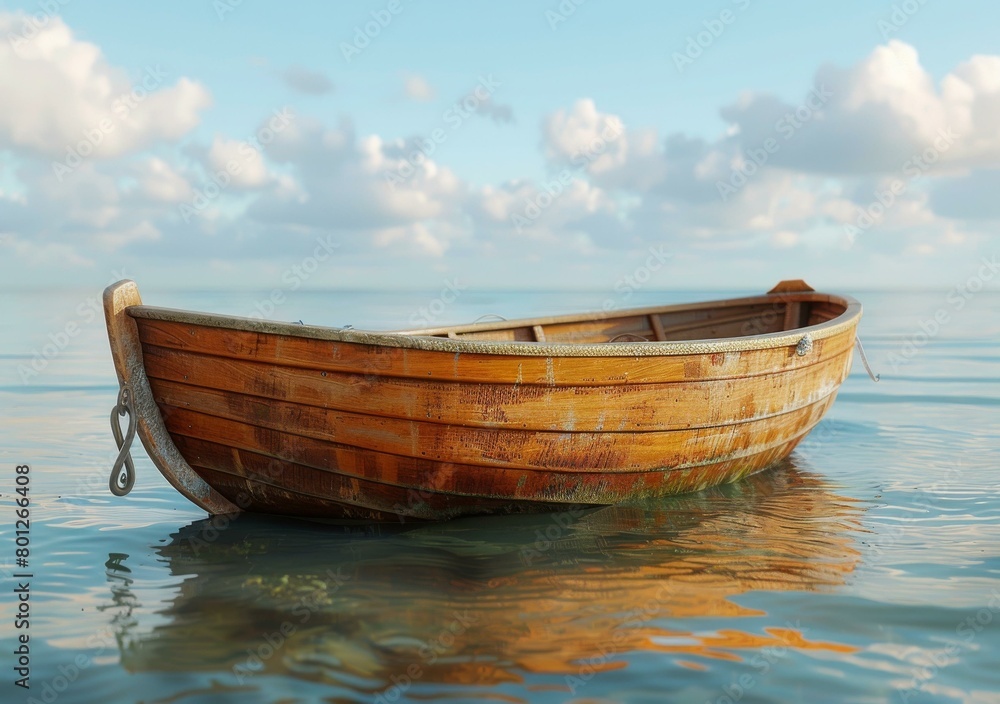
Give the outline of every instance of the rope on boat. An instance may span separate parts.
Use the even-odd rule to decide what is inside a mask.
[[[856,345],[859,351],[862,362],[869,376],[873,382],[879,382],[880,378],[880,374],[874,374],[870,366],[865,353],[860,337],[856,337]]]
[[[119,392],[116,406],[112,410],[110,418],[112,430],[119,452],[113,466],[109,480],[109,488],[112,494],[119,496],[126,496],[134,486],[135,478],[135,471],[133,461],[130,455],[130,447],[135,435],[137,420],[130,392],[127,384],[123,383]],[[123,437],[118,417],[128,415],[128,427]]]

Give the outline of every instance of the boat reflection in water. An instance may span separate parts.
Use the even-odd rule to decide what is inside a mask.
[[[854,545],[862,509],[790,460],[772,471],[697,494],[660,500],[656,506],[623,506],[530,516],[484,517],[440,524],[337,527],[288,522],[246,515],[231,520],[207,519],[180,529],[169,544],[154,546],[180,584],[179,593],[144,632],[141,622],[122,638],[122,664],[128,671],[212,672],[230,686],[259,684],[264,676],[339,685],[362,697],[398,697],[400,688],[440,684],[484,685],[521,682],[569,691],[602,671],[628,667],[634,651],[660,651],[672,665],[702,670],[711,659],[743,660],[768,647],[852,652],[849,646],[812,640],[781,620],[736,630],[734,617],[765,615],[732,600],[749,591],[825,590],[841,586],[861,558]],[[703,622],[685,631],[685,618],[717,618],[720,623]]]

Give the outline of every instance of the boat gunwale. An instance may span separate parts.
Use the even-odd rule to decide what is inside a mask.
[[[130,306],[125,310],[131,317],[250,332],[364,345],[440,352],[511,356],[550,357],[639,357],[726,353],[795,346],[807,333],[814,340],[822,340],[846,332],[856,326],[862,313],[862,305],[851,296],[809,292],[784,292],[687,304],[626,309],[608,313],[587,313],[531,318],[404,332],[372,331],[293,323],[143,305]],[[438,330],[494,330],[537,325],[594,321],[693,310],[773,303],[826,302],[845,306],[845,310],[835,318],[815,324],[772,333],[711,339],[582,343],[450,338],[424,334]]]

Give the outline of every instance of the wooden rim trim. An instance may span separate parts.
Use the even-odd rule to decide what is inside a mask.
[[[181,322],[140,318],[140,339],[145,347],[153,347],[240,361],[249,360],[292,369],[350,374],[374,375],[388,379],[405,379],[452,383],[501,383],[550,387],[602,387],[628,384],[648,384],[757,378],[781,371],[804,370],[819,362],[826,350],[801,357],[795,356],[795,345],[788,349],[789,366],[780,366],[775,362],[726,373],[712,371],[711,376],[703,372],[701,376],[675,375],[670,378],[641,381],[623,381],[622,377],[589,378],[585,376],[566,380],[567,370],[562,368],[558,382],[552,378],[553,370],[548,370],[544,378],[540,375],[525,382],[521,377],[520,364],[527,359],[537,364],[550,361],[542,357],[500,357],[501,361],[508,361],[519,366],[517,377],[498,379],[497,375],[476,373],[467,370],[459,376],[427,375],[427,360],[405,364],[400,359],[400,367],[391,369],[368,366],[363,360],[350,364],[339,364],[329,357],[331,351],[318,355],[314,353],[305,357],[283,358],[272,354],[263,359],[241,352],[235,352],[216,345],[199,344],[192,347],[176,342],[180,338],[171,332],[164,338],[165,331],[158,324],[168,326],[189,325]],[[823,344],[837,346],[832,356],[854,348],[853,330],[848,329],[843,335],[829,337]],[[235,331],[220,327],[206,327],[218,335],[260,335],[247,331]],[[580,359],[589,361],[600,358],[563,357],[560,363],[565,366],[573,366]],[[669,359],[707,358],[704,354],[674,355]],[[322,340],[302,339],[312,343],[345,344]],[[359,343],[355,345],[369,351],[382,349]],[[488,355],[466,355],[465,359],[473,358],[481,360]],[[437,354],[424,350],[416,350],[423,355]],[[643,361],[656,361],[661,358],[644,357]],[[774,350],[753,350],[749,352],[770,352]],[[407,349],[400,352],[405,360]],[[457,361],[458,355],[452,355],[452,362]]]
[[[514,356],[573,357],[639,357],[721,353],[795,346],[807,332],[815,340],[834,336],[856,326],[862,313],[861,304],[849,297],[816,293],[778,294],[714,301],[703,303],[616,311],[615,317],[631,317],[682,310],[772,303],[782,306],[791,300],[833,302],[845,307],[844,312],[831,320],[789,331],[718,339],[605,343],[563,343],[520,341],[490,341],[432,336],[435,330],[417,331],[410,333],[378,332],[298,324],[139,305],[130,306],[127,313],[134,317],[293,337],[329,340],[387,347],[428,350],[449,353],[469,353]],[[483,324],[482,331],[497,325],[505,327],[543,325],[561,322],[608,319],[608,314],[590,316],[572,316]],[[437,330],[436,334],[445,334],[447,330]],[[121,281],[110,288],[124,285]]]
[[[234,513],[240,511],[239,507],[232,503],[208,484],[189,466],[174,444],[166,428],[152,393],[143,363],[142,350],[135,321],[128,315],[128,311],[142,304],[136,284],[130,281],[122,281],[104,290],[103,301],[110,346],[119,384],[129,384],[137,418],[138,434],[147,453],[154,464],[173,487],[193,503],[212,514]]]

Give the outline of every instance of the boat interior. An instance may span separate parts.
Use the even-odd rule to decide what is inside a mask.
[[[489,341],[529,341],[576,344],[655,341],[705,340],[759,335],[793,330],[829,321],[844,313],[848,306],[846,301],[835,296],[811,292],[802,292],[702,303],[509,321],[503,319],[447,327],[399,331],[403,334]]]

